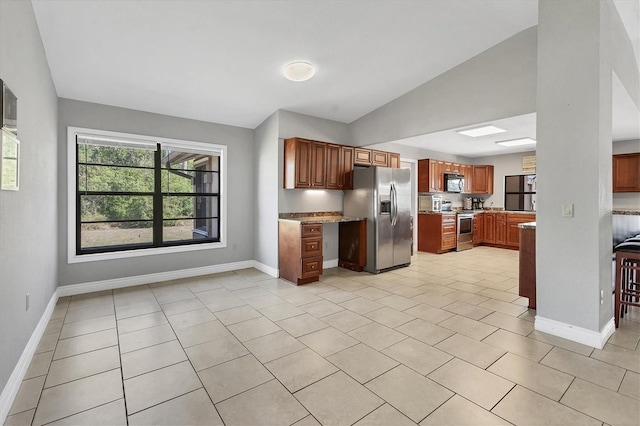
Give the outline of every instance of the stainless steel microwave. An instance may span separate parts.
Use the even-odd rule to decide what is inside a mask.
[[[448,192],[461,193],[465,191],[465,180],[463,175],[455,174],[444,174],[445,191]]]

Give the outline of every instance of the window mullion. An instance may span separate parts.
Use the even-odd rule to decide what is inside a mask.
[[[162,184],[162,151],[161,146],[158,142],[154,158],[154,185],[153,208],[153,245],[157,247],[162,246],[163,238],[163,207]]]

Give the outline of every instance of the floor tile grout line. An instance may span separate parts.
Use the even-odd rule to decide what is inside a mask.
[[[552,348],[548,350],[550,351],[556,346],[543,341],[540,341],[532,337],[528,337],[532,334],[531,333],[527,333],[529,334],[523,336],[521,335],[522,337],[529,338],[533,340],[541,342],[545,344],[550,344],[548,345]],[[594,352],[592,349],[589,354],[590,355],[586,355],[579,353],[573,352],[579,355],[585,356],[589,358],[591,358],[598,361],[605,362],[606,364],[606,361],[597,360],[596,358],[592,358],[592,356]],[[623,369],[625,372],[623,376],[623,380],[626,375],[630,370],[615,364],[610,364],[613,366]],[[521,314],[517,316],[513,317],[515,318],[519,318],[522,316],[527,314],[529,312],[527,311],[526,311]],[[511,331],[501,328],[502,327],[497,327],[496,332],[499,328],[500,330],[504,330],[508,332],[509,332]],[[606,388],[603,389],[607,389],[616,393],[620,393],[619,392]],[[312,315],[320,320],[322,319],[320,318],[319,318],[314,315]],[[603,387],[596,383],[595,385],[601,387]],[[565,350],[572,352],[574,351],[566,349]],[[340,289],[348,292],[350,291],[348,290]],[[353,312],[357,315],[360,315],[356,312]],[[511,302],[507,302],[501,301],[505,303],[509,303]],[[622,347],[623,348],[629,350],[631,350],[630,349]],[[329,302],[334,303],[336,302],[329,301]],[[228,325],[222,324],[226,327]],[[620,386],[619,384],[618,389],[619,391]],[[454,333],[457,333],[453,329]],[[58,339],[59,342],[62,339]],[[574,382],[575,380],[575,376],[573,380]],[[547,366],[547,367],[552,368],[552,367]],[[497,299],[495,300],[499,300],[499,301],[501,300]],[[515,306],[519,306],[521,305],[517,305]],[[477,321],[479,320],[475,320],[473,321]],[[434,345],[430,345],[428,346],[432,346]],[[506,352],[510,352],[510,353],[512,352],[508,351]],[[285,331],[286,333],[286,330],[282,330]],[[263,315],[262,315],[263,317],[265,316]],[[441,322],[445,320],[440,321]],[[511,332],[512,333],[514,333],[515,332]],[[60,333],[57,334],[60,335]],[[517,333],[515,333],[515,334],[519,334]],[[298,339],[296,338],[295,338],[296,340]],[[340,368],[339,371],[341,371]],[[257,286],[252,286],[255,287]],[[329,299],[324,299],[327,300]],[[391,308],[394,309],[396,308]],[[354,311],[349,311],[352,312]],[[498,311],[493,311],[496,312]],[[347,334],[349,333],[344,333]],[[463,291],[462,289],[461,291]],[[506,291],[505,289],[504,291]],[[409,309],[408,307],[407,309]],[[401,310],[400,312],[402,312]],[[262,314],[261,312],[260,314]],[[362,343],[361,341],[360,343]],[[564,349],[563,347],[562,349]],[[379,352],[381,352],[380,350]],[[323,356],[322,358],[324,358]],[[404,365],[403,363],[402,365]],[[543,363],[542,365],[544,365]],[[487,368],[489,368],[488,366]],[[582,380],[584,380],[583,378]],[[544,396],[543,394],[542,396]],[[165,315],[166,317],[166,314]],[[214,315],[215,317],[215,314]],[[119,338],[119,335],[118,336]],[[483,339],[484,341],[484,338]],[[250,351],[249,352],[250,354]],[[548,352],[547,353],[548,355]],[[546,357],[546,354],[545,355]],[[544,360],[544,357],[543,358]],[[53,360],[52,361],[53,363]],[[535,360],[534,361],[535,363]]]
[[[53,361],[53,356],[60,340],[60,336],[62,331],[62,326],[55,346],[52,356],[52,360],[50,360],[49,365],[47,369],[47,373],[45,375],[45,379],[43,380],[42,387],[40,390],[38,398],[30,424],[34,423],[43,394],[45,390],[46,379],[47,379],[51,365]],[[65,314],[62,319],[62,323],[64,326],[64,317],[65,319],[69,309],[70,300],[66,307]]]

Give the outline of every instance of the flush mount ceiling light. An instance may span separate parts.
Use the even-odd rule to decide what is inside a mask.
[[[314,76],[315,72],[314,67],[310,64],[306,62],[299,62],[293,62],[285,66],[283,71],[284,77],[291,81],[298,82],[306,81],[310,79]]]
[[[468,136],[473,137],[477,137],[495,134],[505,132],[506,130],[496,127],[492,125],[487,125],[485,126],[465,129],[461,130],[457,130],[458,133]]]
[[[518,146],[522,145],[535,144],[536,142],[537,141],[531,138],[520,138],[518,139],[517,139],[501,141],[496,142],[496,145],[497,144],[509,147]]]

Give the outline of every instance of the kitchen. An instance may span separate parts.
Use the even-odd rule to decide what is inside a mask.
[[[468,236],[474,242],[465,248],[481,245],[510,249],[519,249],[520,224],[534,223],[528,228],[535,227],[535,193],[536,187],[535,154],[529,146],[526,151],[473,159],[475,164],[464,164],[470,160],[445,154],[429,152],[430,159],[412,159],[402,158],[403,166],[414,169],[413,184],[414,204],[412,208],[413,216],[417,218],[414,229],[414,248],[420,251],[439,253],[460,251],[459,219],[464,223],[463,227],[472,232]],[[325,223],[323,235],[324,247],[324,269],[340,264],[338,249],[341,244],[338,228],[346,225]],[[628,193],[615,193],[613,206],[618,209],[634,208]],[[289,197],[297,196],[304,197],[306,192],[310,192],[318,199],[335,194],[340,191],[283,191]],[[637,150],[637,141],[614,142],[615,154]],[[451,179],[463,177],[465,182],[459,190],[443,191],[447,175]],[[387,144],[383,146],[407,153],[406,146]],[[355,162],[355,168],[365,167],[371,164]],[[392,152],[393,165],[397,166],[397,154]],[[337,201],[335,211],[341,213],[342,208]],[[437,160],[433,158],[446,158],[452,161]],[[420,205],[429,199],[429,205]],[[535,301],[529,306],[535,309]],[[613,222],[620,221],[617,215]],[[373,148],[373,152],[384,153]]]

